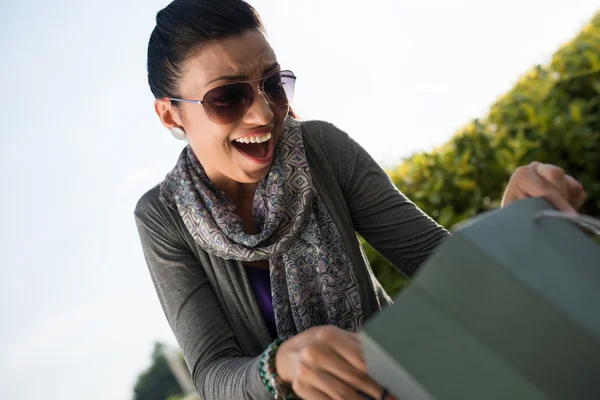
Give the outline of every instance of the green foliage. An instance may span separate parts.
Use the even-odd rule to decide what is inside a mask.
[[[152,355],[152,363],[150,367],[139,376],[134,389],[134,400],[175,400],[184,396],[180,387],[172,373],[163,354],[164,345],[156,342],[154,348]]]
[[[388,173],[396,186],[426,213],[450,230],[454,225],[485,210],[499,206],[503,191],[513,170],[534,160],[559,165],[583,184],[588,196],[581,212],[597,216],[600,212],[600,12],[575,38],[561,47],[548,64],[536,66],[521,77],[511,90],[497,100],[485,118],[471,121],[458,131],[447,143],[432,151],[412,155]],[[376,275],[392,296],[406,283],[404,278],[365,242],[361,240]]]

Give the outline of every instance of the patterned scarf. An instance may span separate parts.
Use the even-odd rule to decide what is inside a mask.
[[[253,202],[253,216],[260,233],[253,236],[247,233],[243,222],[230,198],[210,181],[189,146],[184,149],[174,170],[169,173],[160,188],[161,200],[179,213],[193,238],[206,252],[225,259],[250,262],[269,260],[274,313],[278,335],[294,335],[314,326],[330,324],[355,333],[362,325],[362,313],[357,283],[350,261],[337,228],[314,187],[303,145],[300,122],[287,117],[281,138],[274,151],[274,158],[269,173],[258,185]]]

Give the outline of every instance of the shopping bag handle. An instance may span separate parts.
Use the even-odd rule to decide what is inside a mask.
[[[595,218],[588,215],[574,214],[570,214],[554,210],[545,210],[537,212],[534,216],[534,221],[543,218],[556,218],[565,219],[570,221],[598,236],[600,236],[600,219]]]

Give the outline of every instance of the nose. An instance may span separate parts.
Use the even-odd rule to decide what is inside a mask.
[[[256,125],[267,125],[273,120],[274,114],[273,106],[266,96],[266,94],[259,88],[257,88],[254,100],[250,108],[244,117],[245,122],[249,124]]]

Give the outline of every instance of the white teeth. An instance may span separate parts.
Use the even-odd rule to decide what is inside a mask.
[[[271,133],[267,133],[266,135],[262,136],[256,136],[241,138],[236,139],[234,140],[240,143],[247,143],[245,144],[254,143],[260,143],[268,141],[271,137]]]

